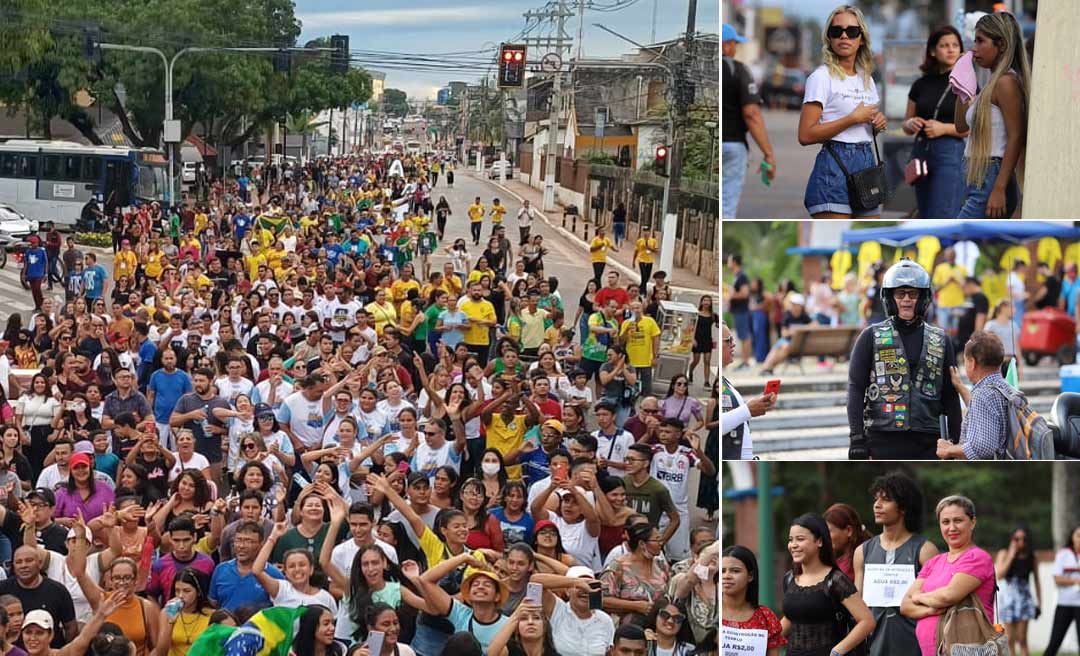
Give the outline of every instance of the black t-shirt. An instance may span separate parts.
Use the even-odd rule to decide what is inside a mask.
[[[948,74],[934,74],[923,76],[915,81],[910,88],[908,98],[916,103],[916,116],[926,119],[932,119],[934,115],[934,109],[942,95],[948,87]],[[956,95],[950,90],[944,97],[938,111],[936,120],[943,123],[954,123]]]
[[[51,523],[38,532],[38,546],[67,555],[66,541],[67,535],[67,529],[55,523]],[[0,528],[11,540],[13,550],[22,545],[22,524],[21,519],[17,513],[8,510],[3,523]]]
[[[748,68],[743,63],[724,56],[721,68],[723,76],[722,92],[722,141],[747,143],[746,136],[748,129],[742,114],[743,106],[761,103],[758,86]]]
[[[957,334],[957,351],[961,352],[975,330],[976,321],[978,313],[984,314],[987,319],[989,315],[989,302],[987,297],[981,291],[973,293],[965,304],[965,309],[963,315],[959,318]]]
[[[788,328],[798,326],[808,325],[812,323],[812,318],[804,311],[801,315],[796,316],[789,312],[784,312],[781,324],[781,328]]]
[[[730,310],[732,313],[749,312],[749,297],[740,299],[730,299]],[[749,280],[745,272],[741,271],[735,274],[732,286],[734,292],[739,292],[745,287],[749,287]]]
[[[1051,275],[1046,278],[1044,282],[1047,292],[1042,299],[1035,301],[1035,305],[1036,309],[1041,309],[1049,307],[1056,307],[1061,290],[1061,283],[1056,276]]]
[[[65,636],[64,625],[75,620],[75,614],[72,597],[67,589],[60,583],[43,577],[41,584],[35,588],[23,588],[15,578],[0,581],[0,595],[11,594],[20,600],[24,615],[34,610],[44,610],[52,616],[54,623],[53,637],[50,646],[54,648],[61,648],[76,636]]]

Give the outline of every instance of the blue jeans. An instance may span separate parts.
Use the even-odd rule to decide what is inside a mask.
[[[917,182],[914,187],[918,205],[919,218],[934,219],[953,219],[958,215],[963,204],[966,188],[963,162],[964,140],[952,137],[942,137],[935,139],[925,139],[917,141],[912,151],[912,157],[920,157],[927,162],[929,174]]]
[[[722,142],[722,219],[735,219],[738,205],[745,179],[748,162],[748,148],[746,144],[741,142]]]
[[[988,200],[1000,170],[1002,160],[998,158],[992,158],[989,164],[981,186],[971,185],[967,186],[965,202],[956,218],[961,219],[986,219],[986,209]],[[1009,180],[1006,190],[1006,213],[1004,218],[1010,218],[1018,206],[1020,193],[1015,177]],[[968,164],[968,160],[964,159],[964,170],[966,171]]]
[[[770,348],[770,342],[768,316],[765,312],[758,310],[751,310],[752,337],[752,343],[755,362],[763,362],[767,356]]]
[[[833,156],[824,145],[816,157],[813,169],[808,180],[804,198],[804,205],[808,213],[812,215],[823,212],[864,216],[875,216],[881,213],[881,207],[855,213],[850,206],[846,176]],[[847,143],[832,141],[830,145],[832,151],[844,164],[850,175],[877,165],[871,142]]]

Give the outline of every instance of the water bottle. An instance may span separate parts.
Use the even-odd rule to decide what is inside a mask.
[[[182,600],[178,598],[174,598],[166,604],[164,609],[168,618],[171,620],[175,619],[181,611],[184,605]]]

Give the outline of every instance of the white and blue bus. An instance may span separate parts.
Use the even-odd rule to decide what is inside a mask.
[[[0,143],[0,202],[10,205],[29,218],[40,222],[51,221],[60,226],[75,226],[85,205],[95,194],[99,194],[104,207],[123,207],[164,200],[167,190],[167,160],[160,150],[112,146],[86,146],[69,141],[24,140],[15,139]]]

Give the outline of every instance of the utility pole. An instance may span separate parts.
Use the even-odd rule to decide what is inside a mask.
[[[690,106],[693,100],[691,77],[694,57],[694,35],[696,28],[696,16],[697,0],[689,0],[687,24],[684,40],[684,58],[674,69],[672,94],[673,98],[672,139],[668,161],[668,179],[664,191],[663,206],[665,213],[661,228],[661,236],[659,270],[672,275],[675,245],[678,221],[678,212],[686,133]],[[641,285],[646,285],[648,281],[641,281]]]
[[[559,119],[564,102],[562,86],[562,68],[561,59],[564,53],[569,54],[572,41],[566,31],[566,20],[573,15],[568,9],[566,0],[558,0],[543,9],[524,13],[526,21],[553,21],[557,23],[554,37],[527,38],[523,40],[526,44],[537,48],[539,53],[548,48],[560,57],[560,69],[552,71],[552,87],[549,120],[542,210],[547,211],[555,211],[555,170],[558,145]],[[579,9],[583,9],[583,5],[579,5]]]

